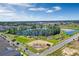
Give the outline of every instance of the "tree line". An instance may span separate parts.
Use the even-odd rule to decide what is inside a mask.
[[[11,28],[6,31],[6,33],[13,34],[23,35],[32,36],[40,36],[38,35],[42,36],[46,36],[55,35],[60,33],[60,29],[59,25],[55,24],[51,25],[52,24],[46,25],[41,25],[43,24],[37,25],[38,24],[34,24],[30,26],[30,28],[27,27],[29,26],[24,26],[26,27],[22,26],[20,28],[20,26],[16,28]]]

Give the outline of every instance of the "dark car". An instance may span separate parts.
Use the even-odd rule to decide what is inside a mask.
[[[17,44],[18,45],[19,45],[18,41]]]
[[[25,50],[28,50],[28,48],[25,48]]]

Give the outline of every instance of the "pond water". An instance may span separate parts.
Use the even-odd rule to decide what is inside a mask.
[[[62,29],[65,33],[70,35],[76,33],[74,32],[79,32],[79,30],[69,29]]]

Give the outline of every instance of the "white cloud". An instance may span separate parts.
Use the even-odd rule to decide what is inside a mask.
[[[7,9],[1,9],[0,7],[0,16],[4,16],[2,17],[6,16],[10,16],[15,14],[15,12]]]
[[[0,13],[0,16],[4,16],[2,17],[6,16],[10,17],[16,15],[15,13]]]
[[[55,11],[60,11],[61,9],[61,7],[57,6],[53,6],[55,7],[48,8],[40,7],[36,7],[28,8],[28,10],[33,11],[42,11],[48,13],[57,12]]]
[[[4,14],[15,13],[13,10],[7,9],[9,8],[8,5],[4,6],[0,4],[0,16],[2,14],[3,15]]]
[[[47,9],[45,8],[40,7],[38,8],[30,8],[27,10],[34,11],[45,11]]]
[[[0,9],[0,13],[11,13],[14,12],[10,10]]]
[[[53,7],[53,10],[56,11],[60,11],[61,9],[61,7],[57,6]]]
[[[10,4],[19,6],[26,7],[33,7],[35,6],[31,3],[7,3]]]
[[[0,18],[4,20],[14,20],[12,21],[16,20],[14,21],[21,19],[27,18],[23,13],[22,15],[20,14],[15,13],[18,11],[10,5],[6,4],[5,6],[1,5],[0,6]]]
[[[46,13],[50,13],[58,11],[62,10],[61,9],[61,7],[57,6],[55,6],[51,8],[47,10],[46,9]]]
[[[46,13],[51,13],[55,11],[52,10],[47,10]]]
[[[30,18],[30,17],[27,16],[29,15],[20,15],[13,13],[7,13],[9,14],[5,13],[4,14],[0,14],[0,18],[4,19],[1,21],[5,20],[4,21],[8,20],[9,21],[23,21]]]
[[[34,5],[32,4],[26,3],[28,4],[20,4],[21,6],[30,7],[34,7]]]

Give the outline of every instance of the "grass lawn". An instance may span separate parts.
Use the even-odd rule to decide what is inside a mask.
[[[28,43],[36,39],[26,37],[24,36],[17,36],[15,37],[16,41],[17,41],[24,44]]]
[[[22,36],[10,34],[7,34],[1,33],[11,40],[16,39],[17,42],[24,43],[22,44],[28,43],[36,39],[33,38],[30,38],[26,36]]]
[[[27,52],[26,54],[21,48],[18,50],[23,56],[28,56]]]
[[[62,31],[60,32],[62,33],[55,35],[51,36],[52,38],[46,41],[53,43],[54,45],[58,44],[58,43],[63,41],[69,38],[71,35],[68,35]]]
[[[36,49],[30,46],[27,46],[28,49],[33,52],[36,53],[38,52]]]
[[[55,46],[59,41],[60,43],[60,40],[56,40],[54,39],[52,40],[46,40],[49,42],[53,43]]]

